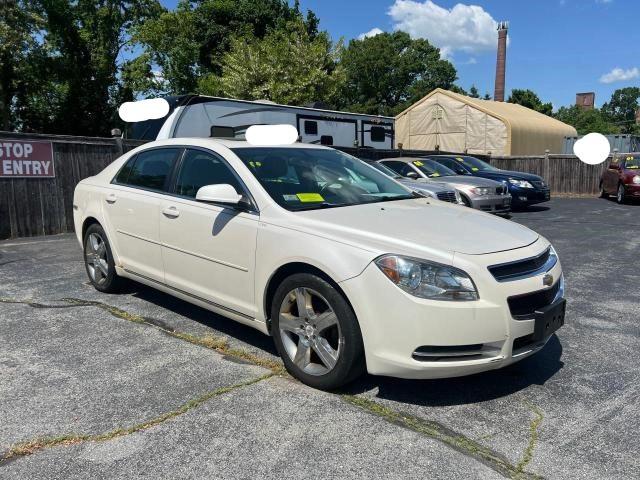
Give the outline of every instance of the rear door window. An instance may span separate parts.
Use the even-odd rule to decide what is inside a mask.
[[[133,187],[158,191],[163,191],[166,189],[167,179],[173,167],[175,161],[182,149],[178,148],[159,148],[141,152],[129,161],[120,171],[115,179],[116,183],[124,184]]]

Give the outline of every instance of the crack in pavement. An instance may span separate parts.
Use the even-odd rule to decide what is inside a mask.
[[[537,444],[539,428],[544,418],[543,412],[537,407],[525,401],[525,405],[531,410],[535,417],[530,421],[530,425],[529,429],[530,431],[528,444],[523,453],[521,459],[516,466],[517,470],[523,472],[526,467],[531,461],[533,458],[533,454],[536,444]]]
[[[190,400],[184,403],[177,408],[144,422],[125,428],[119,428],[103,433],[90,435],[84,434],[69,434],[56,437],[45,437],[15,444],[4,454],[0,458],[0,467],[18,458],[30,455],[44,449],[60,446],[66,446],[89,442],[102,442],[128,435],[151,428],[171,419],[184,414],[211,399],[238,389],[252,385],[276,375],[271,372],[259,377],[229,386],[221,387]]]
[[[467,456],[475,459],[507,478],[522,480],[539,479],[543,477],[524,470],[532,458],[539,424],[542,420],[542,414],[533,421],[531,427],[532,434],[524,455],[517,465],[513,465],[506,457],[451,429],[437,422],[402,413],[369,399],[352,395],[341,395],[345,401],[359,408],[384,419],[389,422],[408,429],[441,442]]]
[[[117,318],[158,328],[164,333],[178,339],[216,351],[232,359],[243,361],[271,369],[270,373],[258,379],[229,387],[223,387],[187,403],[178,409],[145,423],[136,425],[127,429],[119,429],[99,435],[70,435],[45,439],[39,439],[14,445],[4,456],[0,457],[0,466],[11,459],[30,454],[41,449],[61,445],[67,445],[90,441],[102,441],[136,432],[158,424],[168,419],[181,414],[217,395],[277,375],[283,376],[287,375],[282,362],[260,357],[244,350],[230,348],[226,339],[210,334],[199,336],[177,331],[160,320],[141,316],[102,302],[75,298],[61,298],[62,305],[41,303],[33,301],[0,298],[0,303],[21,304],[36,308],[57,308],[96,307],[106,311]],[[507,478],[520,479],[538,479],[543,477],[524,471],[532,459],[538,435],[538,428],[544,417],[538,408],[532,405],[526,404],[537,416],[530,423],[530,439],[521,459],[515,467],[502,455],[457,432],[437,422],[423,419],[401,413],[368,399],[352,395],[342,395],[343,399],[354,406],[380,417],[392,423],[437,440],[458,451],[481,462]]]
[[[62,298],[58,301],[66,303],[61,305],[55,304],[45,304],[28,300],[18,300],[7,298],[0,298],[0,303],[28,305],[33,308],[52,308],[57,309],[87,307],[96,307],[106,311],[116,318],[123,319],[134,323],[143,324],[157,328],[169,336],[203,347],[216,351],[226,357],[240,360],[269,369],[275,374],[282,375],[286,374],[283,364],[279,361],[262,357],[242,349],[231,348],[225,338],[209,334],[199,336],[177,331],[166,323],[160,320],[131,313],[117,307],[98,301],[86,300],[75,298]]]

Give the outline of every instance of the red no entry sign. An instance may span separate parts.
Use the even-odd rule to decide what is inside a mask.
[[[55,177],[55,171],[53,157],[53,150],[51,142],[38,141],[27,141],[7,139],[0,139],[0,178],[51,178]]]

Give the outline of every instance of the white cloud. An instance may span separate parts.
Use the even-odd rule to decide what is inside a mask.
[[[382,33],[385,33],[379,28],[375,27],[370,30],[370,31],[360,34],[358,37],[359,40],[363,40],[365,38],[372,37]]]
[[[497,45],[497,23],[490,14],[481,7],[476,5],[467,5],[459,3],[450,9],[441,7],[430,0],[421,1],[409,0],[396,0],[388,12],[394,23],[394,29],[405,31],[415,38],[424,38],[441,49],[442,57],[450,57],[455,50],[470,53],[495,50]]]
[[[612,0],[595,0],[595,2],[601,4],[606,4],[611,3],[614,1]]]
[[[471,57],[466,61],[462,63],[464,64],[473,65],[478,63],[476,58],[475,57]]]
[[[600,82],[603,83],[608,84],[616,82],[631,80],[640,77],[640,70],[636,67],[629,69],[625,70],[618,67],[613,69],[609,72],[605,74],[600,77]]]

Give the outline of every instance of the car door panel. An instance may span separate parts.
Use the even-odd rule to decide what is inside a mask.
[[[145,276],[155,281],[164,282],[164,272],[159,237],[158,212],[160,201],[156,194],[145,192],[140,192],[124,187],[113,187],[105,196],[104,211],[115,234],[114,244],[117,251],[121,267],[136,274]],[[109,201],[110,197],[114,201]]]
[[[224,305],[233,310],[254,318],[256,314],[254,298],[253,276],[255,268],[256,241],[259,215],[252,211],[243,211],[238,208],[196,201],[195,197],[199,188],[211,184],[230,184],[240,193],[245,193],[244,187],[222,157],[209,151],[187,149],[177,173],[173,196],[164,198],[159,207],[160,236],[166,283],[170,286],[219,305]]]
[[[164,282],[164,271],[159,234],[159,206],[167,180],[170,176],[176,159],[181,152],[181,148],[170,147],[147,150],[131,158],[118,173],[110,186],[105,192],[103,209],[114,236],[114,245],[117,251],[120,266],[131,273],[151,279],[158,282]]]

